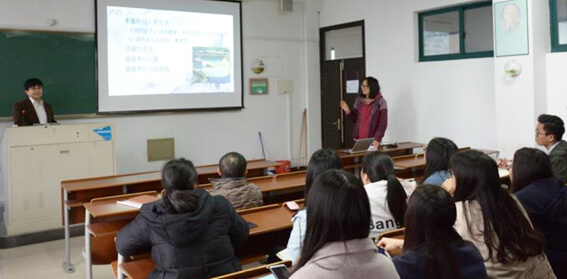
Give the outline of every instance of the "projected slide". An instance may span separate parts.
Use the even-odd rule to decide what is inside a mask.
[[[97,15],[96,42],[97,64],[97,113],[135,112],[216,109],[243,109],[242,39],[241,20],[241,1],[169,0],[96,0]]]
[[[108,96],[115,96],[173,94],[218,93],[235,93],[233,19],[233,15],[177,11],[155,9],[107,6]]]

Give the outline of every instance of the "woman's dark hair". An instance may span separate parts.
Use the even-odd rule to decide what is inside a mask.
[[[426,165],[425,169],[424,178],[422,182],[435,172],[447,170],[449,169],[449,165],[450,159],[458,150],[457,146],[454,142],[450,140],[445,138],[438,137],[431,140],[427,145],[425,154],[426,160]]]
[[[550,159],[543,151],[532,148],[523,148],[516,151],[514,155],[512,169],[512,179],[511,192],[513,193],[518,191],[535,181],[548,178],[553,177],[552,167]]]
[[[387,196],[386,198],[389,209],[398,225],[402,227],[404,226],[404,216],[407,206],[407,195],[403,187],[394,174],[394,167],[392,159],[386,154],[379,152],[371,152],[363,158],[362,165],[362,172],[367,174],[371,182],[376,182],[382,180],[387,180]]]
[[[379,83],[377,79],[371,76],[369,76],[365,78],[364,77],[363,81],[366,80],[367,82],[367,84],[370,90],[369,98],[372,99],[374,99],[380,92],[381,89]],[[361,97],[365,97],[364,96],[361,89],[360,95]]]
[[[164,204],[174,209],[178,213],[187,213],[195,211],[197,207],[197,203],[198,199],[193,190],[197,179],[197,172],[192,162],[183,158],[179,158],[170,161],[165,164],[162,170],[162,185],[165,190],[162,199]]]
[[[307,213],[307,224],[305,237],[300,259],[295,269],[298,270],[308,262],[316,252],[326,244],[331,242],[344,241],[367,238],[369,233],[369,224],[371,221],[371,214],[368,196],[360,180],[354,177],[353,175],[341,170],[327,170],[317,177],[313,184],[311,189],[310,198],[306,201]]]
[[[453,227],[456,220],[456,208],[453,200],[448,192],[437,186],[427,185],[420,185],[413,193],[408,202],[408,208],[405,215],[405,227],[403,251],[417,251],[424,248],[427,256],[423,265],[424,278],[430,279],[439,278],[444,274],[439,268],[447,269],[451,272],[452,278],[461,278],[459,268],[452,251],[451,244],[459,246],[472,245],[471,243],[463,240]],[[449,263],[449,266],[442,266],[446,259]]]
[[[304,196],[306,200],[308,197],[308,193],[310,189],[312,184],[318,176],[318,175],[327,170],[332,169],[342,169],[343,167],[342,163],[339,156],[335,151],[327,149],[320,149],[313,153],[309,161],[306,177],[305,193]]]
[[[530,257],[543,254],[544,240],[542,235],[534,230],[518,204],[506,190],[501,187],[497,166],[496,162],[486,154],[473,150],[459,152],[453,156],[450,164],[456,179],[456,188],[453,200],[462,202],[463,212],[468,212],[465,201],[477,201],[481,209],[484,228],[483,235],[484,241],[488,249],[488,259],[494,259],[498,262],[505,264],[516,262],[524,262]],[[468,214],[465,214],[468,229],[471,233],[471,224]]]

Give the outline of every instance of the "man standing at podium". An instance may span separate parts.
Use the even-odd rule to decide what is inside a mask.
[[[25,92],[28,98],[14,104],[13,109],[13,124],[20,126],[30,126],[37,123],[40,124],[55,123],[53,111],[50,105],[42,100],[43,90],[43,84],[38,78],[33,78],[27,80],[24,84]]]

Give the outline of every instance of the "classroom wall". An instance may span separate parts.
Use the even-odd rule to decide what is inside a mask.
[[[86,119],[59,120],[60,123],[113,122],[116,126],[116,151],[117,173],[158,170],[163,162],[147,162],[146,139],[174,137],[176,155],[191,159],[197,165],[216,163],[224,153],[235,150],[242,153],[248,159],[263,158],[258,132],[262,133],[265,145],[266,157],[271,160],[292,159],[298,164],[303,109],[307,108],[312,118],[317,118],[320,113],[320,107],[317,102],[319,94],[319,68],[311,63],[318,60],[318,42],[312,30],[317,30],[317,22],[304,16],[304,1],[294,2],[294,11],[290,13],[279,13],[279,0],[248,0],[242,2],[243,17],[242,22],[243,30],[244,100],[245,109],[236,111],[195,112],[168,114],[137,114]],[[1,0],[0,5],[0,28],[13,29],[94,32],[94,0]],[[265,96],[250,96],[248,79],[254,77],[269,77],[269,94]],[[307,133],[309,154],[321,147],[320,122],[310,120]],[[286,95],[277,94],[277,79],[291,79],[293,83],[293,93]],[[257,58],[263,59],[266,65],[264,73],[257,75],[250,70],[251,62]],[[2,121],[0,125],[0,132],[11,126],[11,121]],[[51,20],[56,19],[58,24],[49,28]],[[46,100],[50,94],[49,88],[45,88]],[[311,5],[312,13],[317,11]],[[24,95],[23,91],[15,93]]]
[[[460,146],[471,146],[479,148],[496,148],[495,106],[494,97],[495,78],[493,72],[493,58],[488,58],[418,63],[417,12],[466,2],[455,0],[437,0],[423,1],[417,0],[391,1],[355,0],[350,1],[334,0],[325,0],[322,5],[320,25],[324,27],[364,19],[366,38],[367,75],[378,77],[389,107],[389,126],[385,137],[385,141],[400,141],[409,140],[428,142],[432,137],[441,136],[451,138]]]

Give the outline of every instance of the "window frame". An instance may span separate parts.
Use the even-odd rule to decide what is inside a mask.
[[[560,44],[559,41],[559,26],[557,10],[557,0],[549,0],[550,18],[550,24],[551,52],[567,52],[567,43],[565,44]]]
[[[485,1],[481,2],[444,8],[427,11],[418,13],[418,30],[419,62],[465,59],[475,58],[494,57],[494,46],[492,51],[485,51],[466,53],[465,44],[465,21],[464,17],[465,11],[490,6],[493,11],[492,1]],[[449,12],[458,12],[459,16],[459,53],[432,55],[424,56],[424,50],[423,21],[424,17],[445,13]],[[494,45],[494,38],[493,40],[493,47]]]

